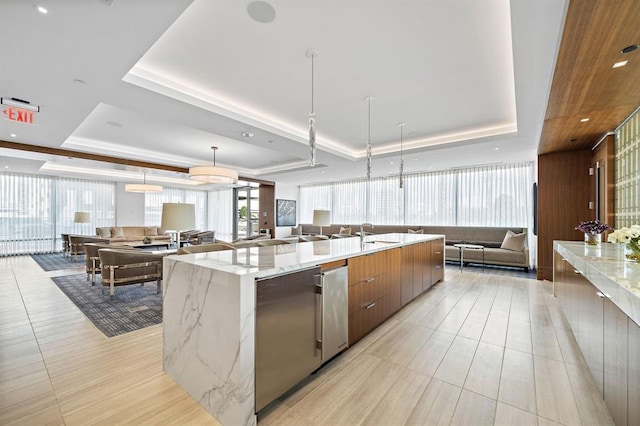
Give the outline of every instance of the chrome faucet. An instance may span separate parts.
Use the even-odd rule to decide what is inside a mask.
[[[361,244],[364,243],[365,232],[364,229],[365,226],[370,226],[373,230],[374,226],[374,225],[370,223],[362,223],[360,226],[360,240]]]

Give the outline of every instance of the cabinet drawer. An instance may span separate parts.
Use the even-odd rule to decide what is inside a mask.
[[[354,313],[349,315],[349,344],[352,345],[371,331],[384,321],[388,316],[389,307],[388,309],[389,297],[383,297],[371,303],[364,308]]]
[[[434,263],[432,264],[431,275],[431,283],[434,284],[444,278],[444,269],[441,261],[440,263]]]
[[[386,274],[381,274],[364,280],[349,287],[349,293],[348,297],[349,307],[349,313],[352,313],[361,309],[367,306],[371,303],[386,295],[388,290],[384,281],[386,277]]]
[[[385,263],[385,252],[380,252],[367,255],[359,256],[348,259],[349,273],[349,285],[351,286],[376,276],[382,273]]]

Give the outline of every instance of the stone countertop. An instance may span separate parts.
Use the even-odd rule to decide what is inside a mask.
[[[587,245],[583,242],[554,241],[554,249],[597,288],[603,293],[631,319],[637,324],[640,324],[640,263],[632,262],[625,259],[624,252],[624,246],[620,244],[602,243],[596,246]]]
[[[415,234],[391,233],[370,235],[365,238],[365,243],[361,245],[359,237],[345,238],[262,247],[240,248],[236,250],[229,250],[168,257],[179,261],[237,275],[250,275],[261,278],[280,274],[338,260],[342,260],[351,257],[369,254],[384,250],[437,239],[444,239],[444,235],[434,234]]]

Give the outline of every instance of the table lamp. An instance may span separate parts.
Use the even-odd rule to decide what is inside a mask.
[[[177,246],[180,247],[180,231],[191,229],[195,228],[195,204],[171,203],[163,203],[161,226],[162,229],[166,230],[176,231],[177,235]]]
[[[79,211],[74,213],[74,223],[79,223],[81,224],[86,223],[90,223],[90,212],[83,212]],[[82,229],[82,224],[81,226],[81,231]]]
[[[320,226],[320,233],[322,236],[322,226],[328,226],[331,224],[330,219],[330,210],[313,210],[313,226]]]

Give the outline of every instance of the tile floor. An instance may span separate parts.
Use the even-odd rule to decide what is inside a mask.
[[[458,268],[447,266],[446,280],[418,298],[349,350],[259,413],[259,423],[263,425],[353,425],[357,424],[390,425],[436,425],[613,425],[612,420],[602,399],[598,396],[594,383],[564,318],[551,294],[551,283],[486,273],[459,272]]]

